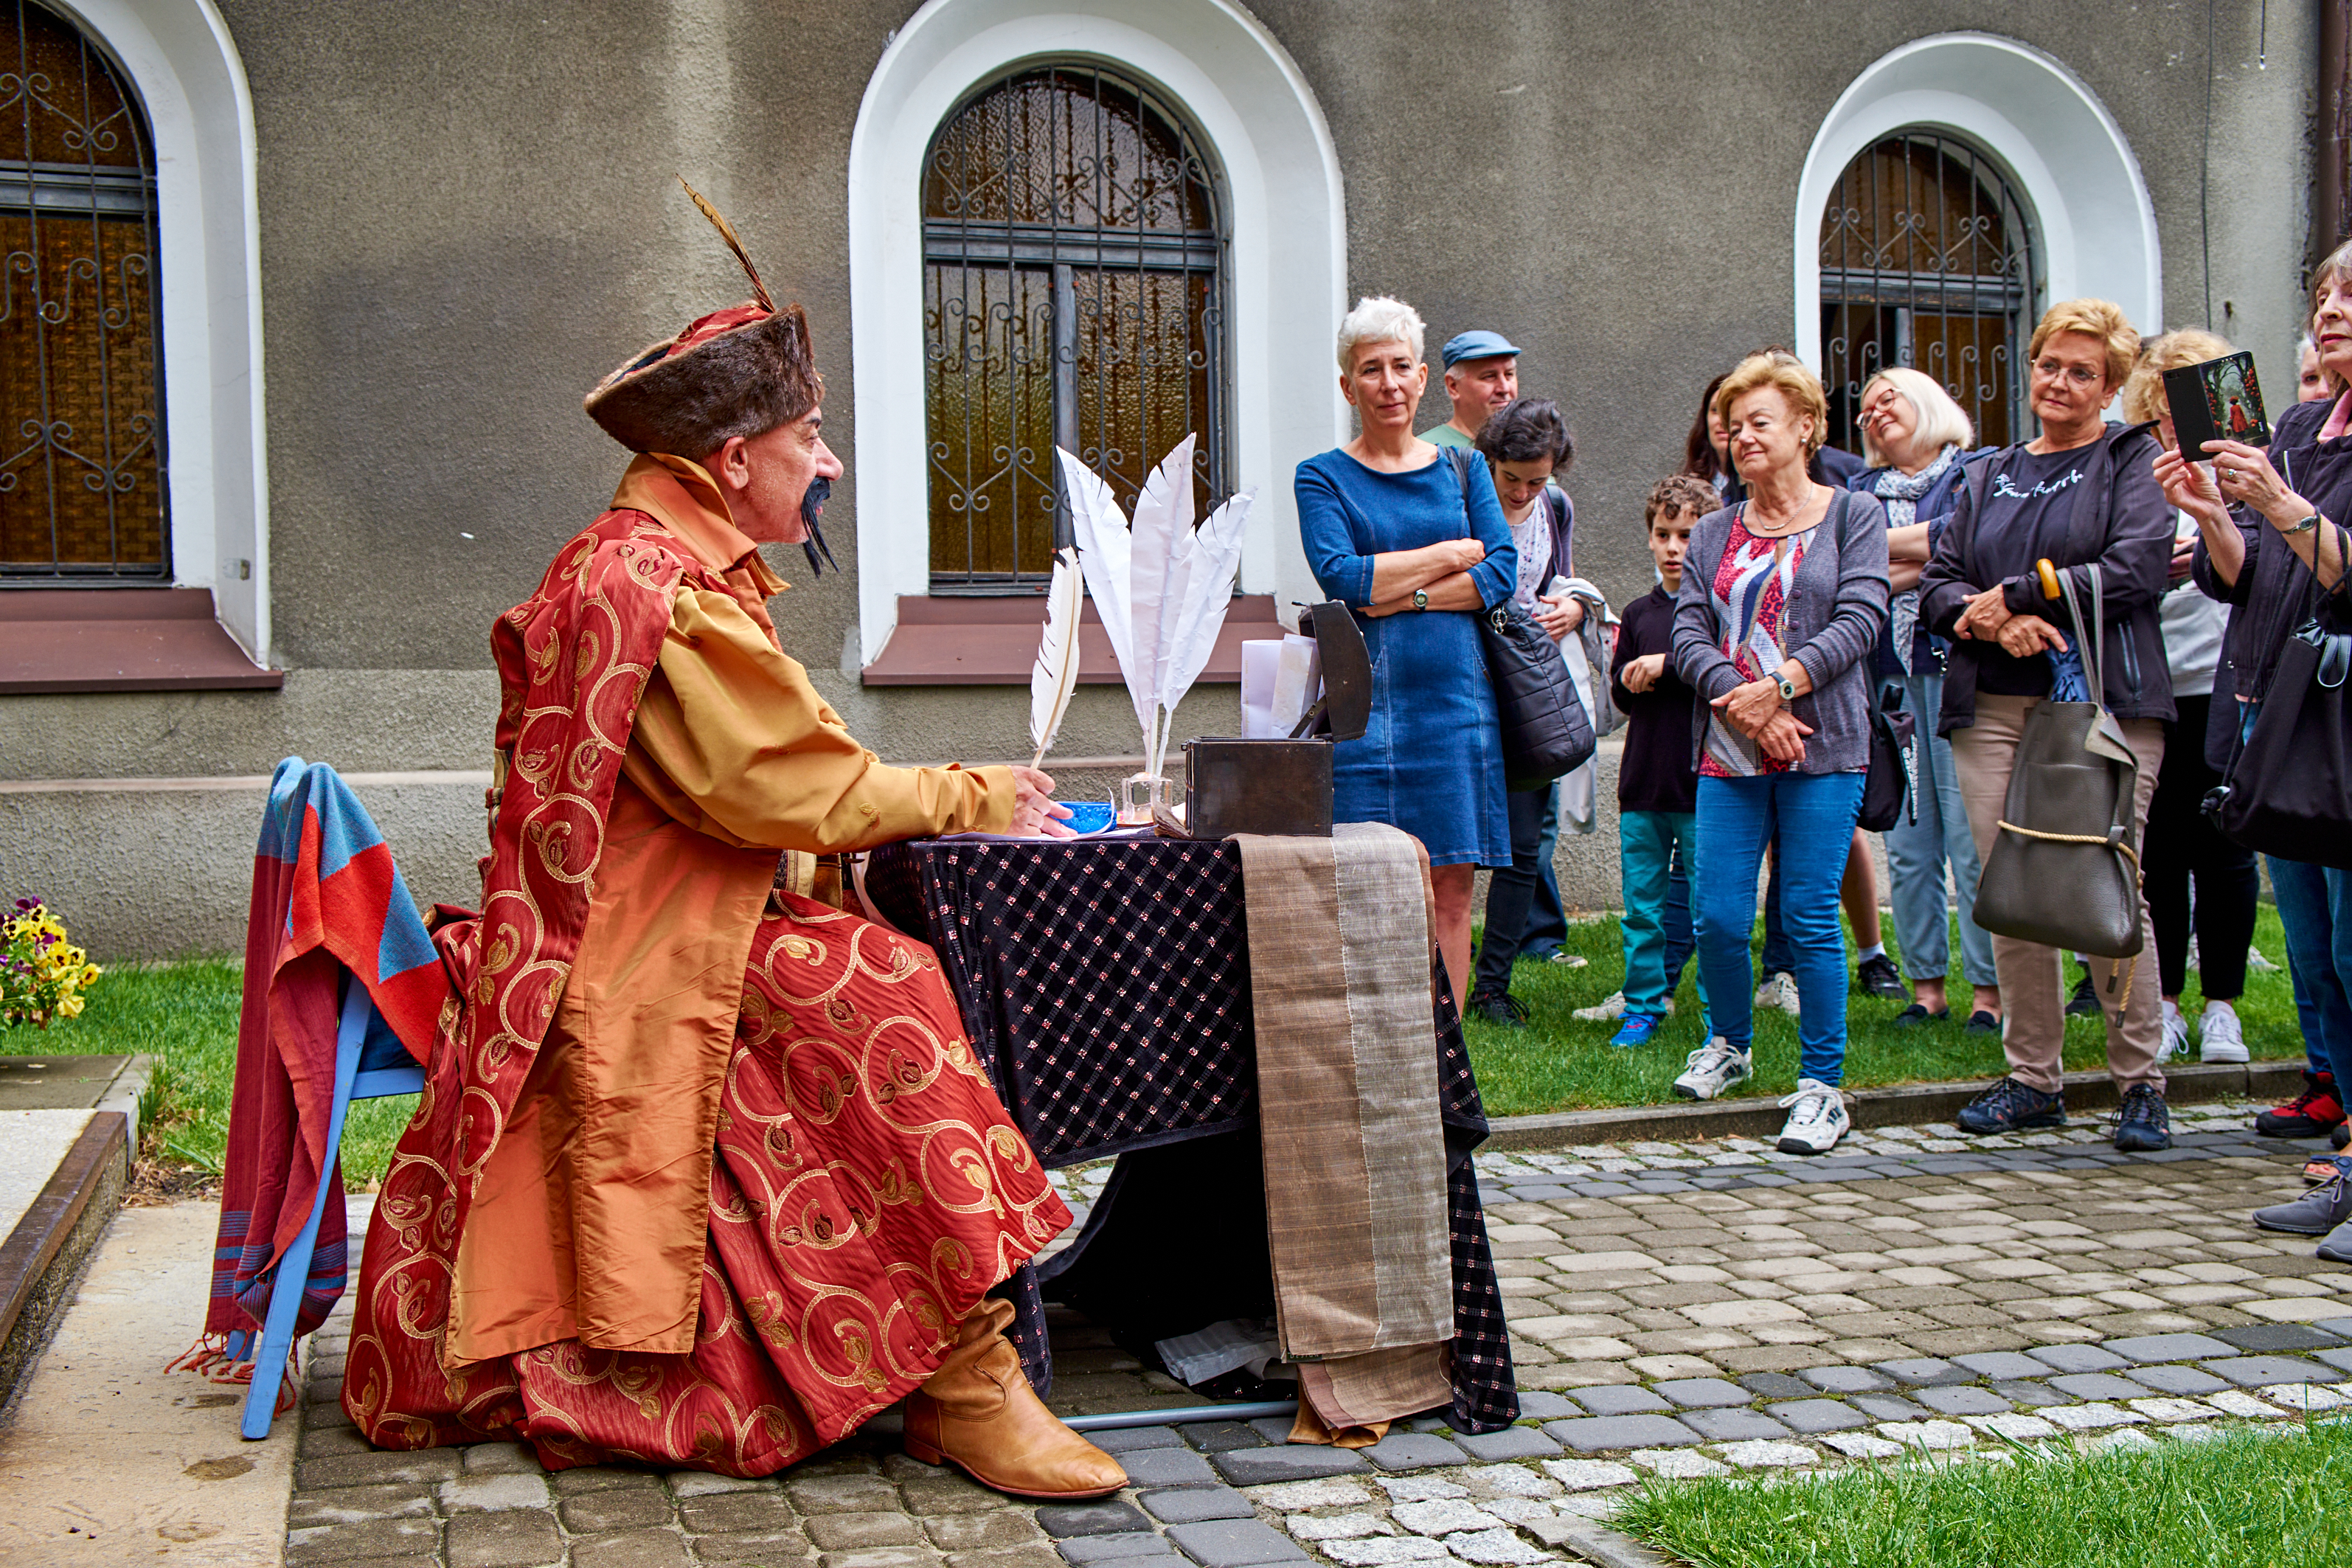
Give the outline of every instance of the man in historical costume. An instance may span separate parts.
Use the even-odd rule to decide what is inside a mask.
[[[1028,768],[887,768],[859,746],[778,643],[765,601],[783,588],[755,546],[809,539],[823,486],[842,470],[821,439],[820,386],[800,308],[775,306],[752,273],[756,300],[704,317],[617,370],[586,398],[590,416],[635,454],[608,510],[559,552],[535,594],[493,627],[502,700],[481,915],[440,922],[434,935],[453,984],[419,1110],[394,1154],[370,1226],[350,1344],[343,1405],[372,1442],[403,1449],[506,1436],[530,1441],[551,1468],[615,1458],[763,1476],[841,1438],[902,1397],[908,1450],[1023,1497],[1097,1497],[1125,1484],[1121,1467],[1045,1411],[1003,1334],[1013,1309],[985,1295],[1071,1219],[977,1063],[931,951],[825,901],[823,857],[939,832],[1046,829],[1052,781]]]

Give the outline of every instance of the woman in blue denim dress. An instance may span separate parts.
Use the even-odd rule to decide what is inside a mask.
[[[1342,321],[1338,342],[1342,391],[1360,416],[1359,438],[1300,464],[1294,481],[1305,553],[1323,593],[1355,608],[1374,668],[1371,713],[1365,736],[1339,744],[1334,761],[1335,820],[1386,822],[1421,839],[1432,864],[1437,941],[1459,1006],[1470,974],[1470,904],[1475,868],[1510,864],[1509,829],[1499,731],[1475,615],[1509,597],[1516,584],[1517,554],[1484,463],[1470,463],[1467,485],[1435,446],[1413,435],[1414,416],[1427,383],[1423,322],[1409,306],[1390,299],[1365,299]]]

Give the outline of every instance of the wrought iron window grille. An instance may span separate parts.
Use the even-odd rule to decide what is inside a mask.
[[[2005,170],[1965,141],[1936,131],[1911,129],[1884,139],[1859,154],[1842,174],[1822,219],[1820,289],[1824,367],[1832,444],[1861,453],[1860,395],[1870,379],[1887,365],[1910,366],[1936,378],[1970,417],[1980,445],[2004,445],[2031,436],[2023,361],[2042,289],[2026,210]]]
[[[171,574],[158,291],[154,272],[157,223],[155,158],[147,123],[127,76],[67,18],[24,0],[0,0],[0,584],[149,585]]]
[[[1231,238],[1220,176],[1183,114],[1144,85],[1092,64],[1031,64],[985,84],[944,121],[928,153],[923,194],[931,590],[934,595],[1041,593],[1071,528],[1052,448],[1062,447],[1107,477],[1122,506],[1130,508],[1149,470],[1188,433],[1196,433],[1195,492],[1202,503],[1230,489],[1225,297]]]

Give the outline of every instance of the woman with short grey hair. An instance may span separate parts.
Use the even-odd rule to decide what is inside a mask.
[[[1948,739],[1937,733],[1948,645],[1919,623],[1918,578],[1961,493],[1964,453],[1975,441],[1972,422],[1942,385],[1916,369],[1889,366],[1871,378],[1862,388],[1860,426],[1868,468],[1848,481],[1848,489],[1877,497],[1886,512],[1891,589],[1888,622],[1875,655],[1881,691],[1895,693],[1915,719],[1912,810],[1884,833],[1902,971],[1913,988],[1912,1003],[1894,1021],[1898,1029],[1949,1019],[1947,982],[1951,961],[1947,873],[1958,901],[1962,973],[1974,991],[1966,1028],[1976,1035],[1999,1033],[2001,1005],[1990,936],[1973,921],[1974,893],[1981,869]]]
[[[1364,737],[1336,745],[1334,820],[1386,822],[1421,839],[1432,867],[1437,942],[1459,1007],[1470,976],[1470,913],[1475,869],[1511,866],[1511,837],[1498,718],[1475,616],[1511,597],[1517,584],[1517,557],[1486,463],[1469,462],[1465,474],[1414,432],[1414,417],[1428,382],[1423,321],[1410,306],[1393,299],[1366,298],[1346,316],[1337,335],[1341,390],[1361,422],[1356,439],[1299,464],[1294,486],[1306,557],[1324,595],[1350,605],[1361,625],[1373,668],[1371,711]]]

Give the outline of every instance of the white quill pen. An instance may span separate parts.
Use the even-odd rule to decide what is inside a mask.
[[[1195,531],[1192,463],[1197,438],[1189,436],[1151,472],[1139,497],[1131,530],[1105,483],[1066,449],[1060,452],[1081,568],[1127,684],[1142,734],[1147,773],[1160,773],[1176,708],[1212,656],[1230,600],[1254,490],[1232,498]]]
[[[1066,547],[1058,552],[1046,597],[1046,615],[1033,675],[1030,733],[1035,751],[1031,766],[1038,768],[1057,735],[1077,682],[1080,662],[1078,629],[1083,607],[1084,585],[1076,551]]]
[[[1190,468],[1195,437],[1189,436],[1150,474],[1137,500],[1133,522],[1130,585],[1131,634],[1138,668],[1128,675],[1145,742],[1146,773],[1157,776],[1160,770],[1162,742],[1160,706],[1170,637],[1180,608],[1192,552],[1192,488]]]
[[[1195,531],[1182,601],[1166,641],[1170,652],[1162,666],[1160,701],[1171,724],[1174,710],[1205,667],[1213,651],[1228,608],[1242,552],[1243,531],[1256,492],[1253,488],[1227,500]]]
[[[1129,589],[1131,546],[1128,520],[1117,505],[1107,484],[1066,450],[1059,450],[1066,495],[1072,510],[1073,529],[1084,579],[1126,681],[1140,706],[1131,632]]]

